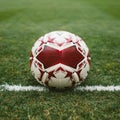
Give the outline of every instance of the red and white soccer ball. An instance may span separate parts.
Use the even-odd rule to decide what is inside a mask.
[[[63,31],[53,31],[41,37],[37,40],[32,48],[30,56],[30,64],[32,73],[37,81],[41,84],[49,87],[62,88],[66,88],[73,87],[80,84],[87,76],[90,69],[90,55],[89,50],[87,46],[83,40],[79,37],[69,32]]]

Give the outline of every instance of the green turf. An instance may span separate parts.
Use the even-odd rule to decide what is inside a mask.
[[[120,85],[120,75],[119,77],[120,69],[120,13],[119,15],[120,7],[120,0],[106,0],[102,1],[96,0],[33,0],[0,0],[0,84],[11,84],[34,85],[39,85],[34,79],[30,73],[29,62],[29,54],[32,47],[35,41],[42,35],[48,32],[56,30],[64,30],[69,31],[78,35],[82,37],[85,41],[90,49],[92,61],[91,64],[91,70],[87,79],[80,86],[89,85]],[[111,120],[115,119],[116,120],[120,118],[120,93],[116,92],[112,93],[108,92],[64,92],[60,93],[56,92],[41,93],[37,92],[6,92],[0,92],[0,119],[10,120],[17,119],[24,119],[35,120],[46,119],[75,120],[79,119],[84,120],[95,120],[100,119]]]
[[[107,96],[105,92],[93,92],[95,93],[89,92],[85,92],[87,93],[81,92],[67,92],[61,93],[51,92],[47,93],[31,92],[12,92],[6,93],[8,92],[5,93],[1,93],[2,97],[4,97],[4,101],[3,99],[1,103],[3,105],[0,107],[1,111],[1,119],[10,120],[14,120],[12,119],[19,120],[27,120],[25,119],[32,120],[81,120],[97,120],[101,119],[110,120],[119,120],[120,115],[119,110],[120,112],[120,108],[118,92],[114,93],[107,93]],[[7,97],[11,95],[11,98]]]

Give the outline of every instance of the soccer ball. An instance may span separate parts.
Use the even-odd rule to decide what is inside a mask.
[[[75,35],[72,33],[64,31],[53,31],[41,37],[37,40],[32,48],[30,55],[30,63],[31,71],[37,81],[41,84],[45,86],[57,88],[68,88],[73,87],[80,84],[87,76],[90,69],[90,55],[89,50],[87,46],[83,40],[79,37]]]

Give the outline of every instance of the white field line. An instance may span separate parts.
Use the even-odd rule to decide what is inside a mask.
[[[44,91],[48,91],[49,90],[45,87],[39,86],[28,86],[14,85],[10,85],[6,84],[4,85],[0,85],[0,91],[42,91],[40,92]],[[92,91],[90,92],[95,91],[109,91],[113,92],[116,91],[120,91],[120,85],[114,86],[115,85],[108,86],[96,85],[94,86],[79,86],[74,89],[74,91]]]

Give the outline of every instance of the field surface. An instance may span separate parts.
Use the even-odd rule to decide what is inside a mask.
[[[120,85],[120,0],[19,0],[0,0],[0,85],[4,85],[7,84],[11,85],[32,86],[40,86],[32,76],[30,72],[29,61],[29,54],[32,47],[35,41],[42,35],[51,31],[58,30],[63,30],[71,32],[76,34],[82,37],[85,41],[90,49],[91,57],[92,60],[91,65],[91,70],[87,78],[80,86],[88,86],[101,85],[105,86],[110,85]],[[34,91],[19,92],[13,91],[5,91],[0,91],[0,120],[120,120],[120,91],[109,92],[101,91],[92,91],[94,92],[86,91],[64,91],[60,92],[54,91],[46,91],[42,92]]]

